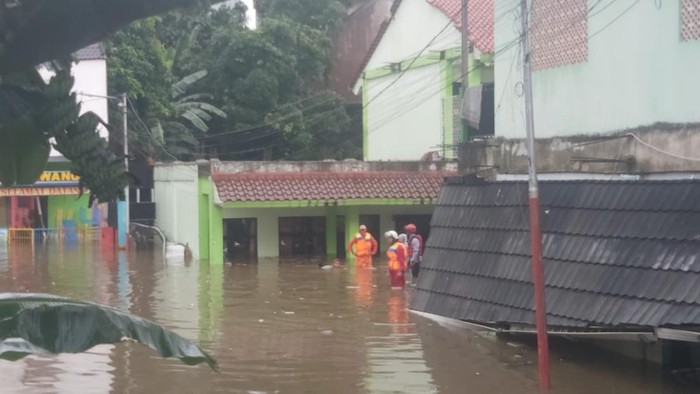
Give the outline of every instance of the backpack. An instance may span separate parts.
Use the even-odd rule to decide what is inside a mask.
[[[422,259],[424,252],[425,248],[425,244],[421,235],[419,234],[415,234],[411,235],[408,241],[408,251],[409,255],[412,255],[413,251],[411,246],[412,240],[417,237],[420,243],[420,249],[418,253],[420,259]]]

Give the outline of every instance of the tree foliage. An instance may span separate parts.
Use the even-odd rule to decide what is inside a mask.
[[[103,138],[96,132],[101,121],[95,114],[89,112],[79,116],[80,106],[76,102],[76,94],[71,92],[74,81],[70,73],[70,62],[54,62],[52,68],[55,75],[46,84],[37,69],[32,69],[24,73],[8,75],[0,86],[0,108],[4,109],[0,114],[0,134],[5,140],[0,146],[0,180],[4,187],[31,184],[37,179],[45,167],[50,152],[49,139],[55,139],[54,147],[70,161],[72,172],[81,177],[81,189],[86,186],[90,189],[90,206],[95,201],[105,202],[124,197],[124,189],[128,181],[123,159],[114,155]]]
[[[164,87],[201,70],[206,70],[208,75],[197,82],[197,94],[207,96],[207,103],[224,111],[228,115],[211,117],[206,125],[209,130],[207,134],[191,134],[199,140],[202,154],[227,159],[319,159],[356,157],[360,154],[361,137],[350,128],[350,120],[339,97],[325,88],[331,58],[333,37],[344,17],[344,2],[333,0],[303,0],[264,4],[258,30],[250,30],[245,25],[245,8],[240,3],[231,8],[223,7],[219,9],[201,8],[189,13],[175,12],[135,24],[116,34],[110,43],[110,89],[113,94],[131,89],[130,94],[135,100],[140,117],[144,119],[172,119],[177,111],[177,103]],[[162,132],[166,139],[171,132],[161,121]],[[152,66],[138,67],[148,60]],[[184,123],[191,129],[197,125]]]
[[[124,0],[117,2],[110,0],[13,0],[0,2],[0,181],[3,187],[33,183],[43,171],[50,153],[50,138],[55,139],[54,147],[72,162],[73,171],[81,177],[81,186],[90,187],[90,204],[96,201],[110,201],[121,197],[128,178],[122,160],[114,155],[96,130],[100,121],[95,114],[88,113],[80,116],[75,94],[70,92],[74,83],[70,75],[70,52],[100,40],[130,22],[178,7],[198,5],[206,8],[217,0]],[[38,72],[40,64],[49,62],[56,68],[56,75],[46,84]],[[135,71],[126,76],[125,84],[137,89],[141,75]],[[148,67],[153,64],[144,60],[139,66]],[[153,94],[157,108],[159,99],[158,94]],[[144,95],[151,90],[141,89]],[[135,49],[131,55],[141,54]]]

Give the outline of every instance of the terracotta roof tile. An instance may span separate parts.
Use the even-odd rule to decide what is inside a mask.
[[[468,3],[468,17],[469,37],[475,47],[483,52],[492,53],[494,48],[494,0],[470,0]],[[461,18],[462,0],[427,0],[429,4],[437,8],[445,14],[448,18],[452,19],[457,29],[461,28]]]
[[[443,177],[454,174],[439,172],[364,172],[360,173],[255,173],[213,174],[213,179],[222,202],[263,201],[335,200],[344,199],[433,199],[437,198],[443,182]]]

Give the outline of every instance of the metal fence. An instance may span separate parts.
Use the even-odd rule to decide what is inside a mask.
[[[444,130],[442,139],[443,155],[448,158],[457,158],[458,156],[460,146],[463,141],[463,137],[461,111],[462,100],[461,96],[452,96],[451,98],[443,99],[442,103],[443,109],[443,126],[451,124],[453,129],[449,130]],[[449,119],[445,118],[449,115]]]
[[[95,226],[78,226],[76,227],[52,228],[12,228],[0,230],[0,242],[16,244],[53,243],[60,243],[96,242],[101,240],[102,232],[102,228]]]

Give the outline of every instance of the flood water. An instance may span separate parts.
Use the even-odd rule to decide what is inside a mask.
[[[346,269],[323,271],[313,263],[264,260],[256,264],[235,264],[231,266],[210,266],[206,263],[168,264],[151,253],[114,254],[84,247],[77,249],[16,247],[0,250],[0,291],[43,292],[79,298],[117,307],[156,321],[199,344],[219,361],[221,372],[213,372],[204,365],[189,367],[176,360],[164,359],[146,347],[137,344],[101,345],[84,354],[28,357],[18,362],[0,361],[1,393],[415,393],[536,393],[536,354],[530,347],[466,329],[442,325],[407,311],[411,291],[390,290],[386,269],[379,267],[375,272]],[[682,393],[699,392],[692,384],[662,378],[660,373],[636,361],[583,355],[565,346],[555,347],[552,357],[553,393]]]

